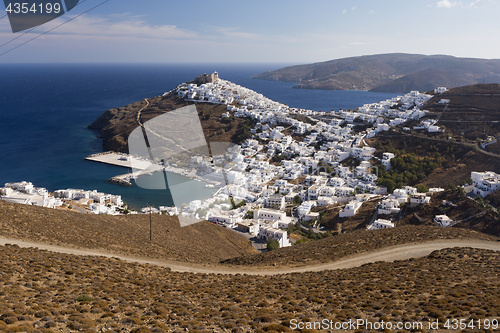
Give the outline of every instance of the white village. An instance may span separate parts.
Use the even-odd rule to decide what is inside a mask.
[[[432,193],[443,190],[438,188],[430,189],[428,193],[419,193],[415,187],[405,186],[387,194],[387,188],[379,185],[375,162],[380,162],[388,171],[395,155],[389,152],[383,153],[383,159],[374,157],[375,148],[368,146],[365,140],[411,120],[418,120],[427,113],[419,108],[433,96],[416,91],[377,103],[363,105],[355,110],[343,110],[324,112],[293,108],[271,100],[256,92],[219,78],[217,73],[199,76],[196,83],[183,83],[167,94],[175,94],[189,101],[201,102],[227,105],[227,112],[221,117],[252,118],[256,126],[250,130],[251,136],[239,146],[228,167],[221,168],[203,158],[193,157],[188,168],[178,168],[164,164],[158,166],[158,170],[164,170],[185,175],[207,182],[207,187],[219,187],[213,197],[184,203],[181,207],[147,207],[138,212],[128,210],[119,195],[100,193],[95,190],[63,189],[50,193],[45,188],[36,188],[31,182],[8,183],[0,190],[1,200],[12,202],[53,208],[77,202],[89,213],[102,214],[144,213],[178,215],[205,220],[247,233],[262,240],[276,239],[282,248],[292,245],[285,229],[297,223],[310,222],[315,228],[320,214],[312,208],[337,204],[344,205],[338,217],[350,217],[355,215],[365,201],[379,201],[368,230],[372,230],[396,227],[396,223],[386,218],[377,218],[378,215],[390,216],[399,213],[402,205],[407,204],[412,207],[429,203]],[[482,197],[500,188],[500,176],[492,172],[472,172],[473,192]],[[434,120],[425,120],[413,128],[431,132],[442,132]],[[436,225],[449,226],[454,223],[445,216],[436,216]],[[359,166],[351,169],[341,163],[348,158],[359,160]],[[360,121],[369,125],[366,130],[356,132],[354,123]],[[123,161],[127,162],[137,157],[115,154]],[[287,206],[294,206],[292,217],[284,211]],[[435,90],[437,94],[447,90],[441,87]],[[294,134],[300,135],[304,140],[293,139]]]

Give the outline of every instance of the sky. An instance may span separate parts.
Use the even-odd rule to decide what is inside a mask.
[[[80,62],[117,63],[287,63],[294,64],[318,62],[355,56],[390,53],[443,54],[461,57],[500,59],[500,52],[498,16],[500,12],[500,0],[376,0],[309,0],[265,0],[242,1],[212,0],[171,1],[166,0],[80,0],[80,4],[68,13],[29,32],[12,33],[5,7],[0,2],[0,59],[0,63]]]

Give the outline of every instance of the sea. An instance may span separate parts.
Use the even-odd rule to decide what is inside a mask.
[[[210,64],[0,64],[0,187],[6,182],[30,181],[37,187],[45,187],[50,191],[69,188],[91,190],[120,195],[129,206],[136,209],[147,206],[173,206],[169,190],[146,190],[135,185],[126,187],[110,183],[107,179],[130,171],[125,168],[84,160],[87,156],[102,151],[102,140],[98,138],[99,132],[88,129],[88,125],[108,109],[119,107],[147,98],[157,96],[176,87],[180,83],[190,81],[201,74],[217,71],[221,78],[254,90],[273,100],[287,104],[292,107],[323,111],[354,108],[396,96],[396,94],[359,91],[304,90],[292,89],[293,83],[279,82],[251,79],[252,75],[286,66],[288,64]],[[210,197],[214,190],[207,188],[200,182],[186,182],[185,197],[204,199]],[[177,176],[179,183],[183,182],[182,176]]]

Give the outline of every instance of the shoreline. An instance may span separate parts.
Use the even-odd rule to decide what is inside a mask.
[[[110,182],[124,186],[132,186],[131,180],[143,175],[155,172],[168,172],[182,176],[191,179],[200,181],[206,183],[207,185],[222,186],[224,182],[219,182],[207,179],[197,175],[195,169],[190,170],[171,166],[162,166],[155,164],[151,164],[151,162],[136,158],[128,154],[120,152],[106,151],[107,152],[98,153],[87,156],[85,160],[134,169],[138,169],[141,171],[135,172],[131,172],[115,176],[109,179]]]

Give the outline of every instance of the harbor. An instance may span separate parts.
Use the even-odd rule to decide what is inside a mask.
[[[108,151],[109,152],[105,152],[91,155],[85,158],[87,160],[119,166],[123,167],[132,168],[140,170],[150,169],[153,165],[149,160],[139,159],[124,153],[120,153]],[[157,171],[161,168],[158,165],[158,170],[154,170]]]
[[[110,182],[125,186],[132,186],[131,179],[135,179],[140,176],[145,174],[149,174],[156,171],[161,171],[162,167],[159,165],[151,163],[150,161],[134,157],[124,153],[109,152],[100,153],[91,155],[85,158],[87,160],[123,167],[129,168],[137,171],[116,176],[109,179]]]
[[[222,185],[221,182],[211,180],[201,177],[196,174],[196,169],[187,169],[171,166],[163,166],[159,164],[150,163],[151,161],[135,157],[128,154],[115,152],[104,152],[102,153],[94,154],[87,157],[84,159],[91,161],[113,165],[128,168],[133,170],[133,172],[115,176],[109,179],[110,182],[125,186],[132,186],[131,180],[139,177],[143,175],[150,175],[154,172],[160,171],[173,173],[179,175],[192,179],[206,183],[208,188]]]

